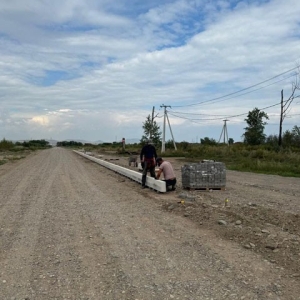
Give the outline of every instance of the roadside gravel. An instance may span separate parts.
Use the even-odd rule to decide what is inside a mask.
[[[205,226],[205,217],[200,214],[197,219],[193,219],[201,209],[203,203],[215,205],[218,197],[223,198],[215,192],[198,194],[195,202],[190,205],[192,213],[185,215],[188,206],[182,207],[178,202],[181,187],[174,193],[159,194],[149,189],[141,190],[139,185],[72,152],[61,148],[55,148],[35,153],[22,160],[0,166],[0,299],[6,300],[83,299],[87,300],[110,299],[284,299],[299,299],[300,291],[299,278],[287,276],[287,271],[283,266],[272,263],[260,253],[245,248],[239,241],[220,234],[219,225]],[[244,197],[245,204],[250,202],[245,193],[251,197],[251,185],[259,185],[254,179],[245,186],[239,186],[240,193],[237,197]],[[274,207],[299,212],[299,204],[293,208],[294,204],[283,206],[274,191]],[[291,180],[291,189],[285,189],[296,198],[299,194],[299,180]],[[244,173],[232,174],[232,184]],[[233,190],[227,189],[226,193],[235,201]],[[255,194],[256,201],[264,195]],[[175,209],[169,209],[172,204]]]

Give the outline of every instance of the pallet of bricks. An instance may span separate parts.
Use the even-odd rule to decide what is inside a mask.
[[[221,162],[217,162],[212,160],[204,160],[199,163],[192,163],[186,164],[181,167],[182,183],[182,187],[185,189],[196,189],[205,190],[216,189],[225,190],[226,182],[226,171],[225,164]]]

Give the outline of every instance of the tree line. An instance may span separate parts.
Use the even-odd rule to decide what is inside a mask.
[[[247,116],[244,120],[247,125],[244,129],[244,133],[242,136],[242,142],[246,145],[255,146],[267,144],[271,145],[275,148],[280,147],[300,147],[300,126],[295,125],[292,130],[288,130],[278,135],[271,135],[267,136],[264,131],[267,124],[267,120],[269,120],[268,114],[258,108],[254,108],[253,110],[249,112]],[[150,118],[149,114],[144,123],[143,124],[144,133],[140,141],[141,144],[145,144],[145,142],[150,136],[155,146],[159,147],[161,143],[161,133],[160,128],[156,122],[156,121]],[[203,137],[205,138],[200,138],[200,143],[203,145],[214,145],[218,144],[216,140],[208,137]],[[166,148],[173,148],[173,142],[171,141],[166,141]],[[228,139],[228,144],[233,144],[234,140],[231,138]]]
[[[12,150],[17,151],[25,149],[35,150],[36,149],[43,149],[50,148],[49,142],[43,139],[41,140],[31,140],[20,142],[21,141],[14,142],[7,140],[5,138],[0,141],[0,150]]]

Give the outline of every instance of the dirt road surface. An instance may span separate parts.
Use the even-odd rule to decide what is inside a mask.
[[[22,160],[0,166],[0,300],[83,299],[87,300],[110,299],[251,299],[300,299],[300,270],[299,266],[300,250],[299,222],[300,203],[300,179],[228,171],[226,191],[184,191],[180,185],[180,161],[172,160],[179,180],[177,191],[161,194],[149,189],[142,190],[138,184],[78,155],[71,151],[59,148],[54,148],[32,154]],[[224,205],[224,198],[229,198],[229,206]],[[120,159],[117,164],[126,164]]]

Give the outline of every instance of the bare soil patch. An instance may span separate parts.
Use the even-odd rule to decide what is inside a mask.
[[[172,163],[177,175],[178,183],[176,192],[168,192],[168,201],[162,205],[166,211],[180,215],[191,220],[203,228],[211,229],[221,238],[238,243],[248,251],[260,254],[262,258],[285,270],[287,276],[300,278],[300,201],[300,179],[270,175],[231,171],[227,170],[227,183],[225,189],[191,190],[183,189],[181,185],[181,166],[188,163],[176,158],[165,158]],[[120,161],[114,163],[126,166],[126,159],[120,157]]]
[[[13,300],[83,299],[87,300],[110,299],[298,299],[300,294],[299,261],[299,202],[300,188],[299,179],[227,171],[227,185],[225,191],[186,191],[181,188],[180,171],[183,161],[172,160],[179,183],[176,191],[162,194],[149,189],[142,190],[139,184],[65,149],[55,148],[37,152],[21,160],[0,166],[0,299]],[[129,167],[127,157],[119,157],[111,162]],[[225,198],[229,198],[229,206],[225,206]],[[115,158],[113,153],[103,158]]]

